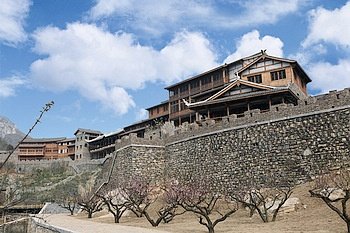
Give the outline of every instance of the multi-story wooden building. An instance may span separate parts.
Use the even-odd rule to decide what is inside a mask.
[[[151,126],[161,121],[172,121],[178,126],[184,122],[192,122],[210,118],[214,118],[218,119],[224,116],[235,114],[239,117],[245,112],[249,110],[258,109],[261,111],[267,111],[274,105],[282,103],[291,104],[297,104],[298,100],[307,97],[307,90],[306,86],[311,80],[298,63],[294,60],[276,57],[268,55],[265,51],[261,52],[215,68],[164,88],[169,92],[169,99],[147,109],[149,113],[149,118],[126,127],[121,134],[125,135],[133,132],[142,137],[147,126]]]
[[[66,138],[62,137],[64,138],[47,138],[33,139],[29,138],[25,140],[19,145],[18,154],[18,159],[21,160],[45,160],[63,158],[64,156],[60,154],[59,153],[59,147],[61,151],[62,150],[68,150],[68,145],[63,146],[59,146],[59,143],[64,140],[66,140]]]
[[[288,59],[275,57],[267,55],[264,51],[228,64],[223,65],[165,88],[169,91],[169,120],[175,122],[175,126],[185,122],[192,122],[200,120],[204,118],[213,118],[220,117],[232,114],[241,114],[248,110],[257,109],[264,111],[268,110],[272,105],[282,103],[291,103],[296,104],[298,99],[304,98],[307,94],[306,86],[311,80],[297,62],[298,61]],[[150,116],[155,115],[150,112]]]
[[[88,140],[89,148],[91,159],[98,159],[106,157],[108,155],[112,154],[115,150],[115,143],[117,139],[120,139],[120,133],[123,131],[118,131],[107,134],[104,134],[97,137],[91,140]]]

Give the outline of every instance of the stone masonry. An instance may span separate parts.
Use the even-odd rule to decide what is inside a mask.
[[[258,110],[248,111],[242,119],[232,115],[219,121],[210,120],[197,124],[184,124],[179,127],[169,127],[169,124],[158,130],[162,138],[137,138],[134,134],[116,142],[116,152],[113,166],[105,167],[105,170],[113,169],[111,179],[117,179],[121,177],[144,176],[161,181],[165,179],[174,179],[188,181],[201,179],[211,183],[218,190],[233,191],[237,185],[253,179],[260,183],[264,183],[267,177],[273,177],[277,180],[291,180],[300,182],[305,181],[316,175],[335,167],[350,165],[350,88],[342,91],[333,91],[327,94],[308,98],[299,102],[297,106],[291,105],[275,105],[271,111],[262,113]]]

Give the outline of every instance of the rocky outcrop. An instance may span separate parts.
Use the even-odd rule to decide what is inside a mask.
[[[0,117],[0,138],[8,144],[15,146],[24,136],[24,134],[16,128],[15,124],[8,119],[8,118],[1,116]]]

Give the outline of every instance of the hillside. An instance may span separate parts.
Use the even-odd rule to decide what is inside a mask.
[[[24,133],[17,129],[14,123],[7,118],[3,116],[0,116],[0,150],[4,150],[7,148],[8,144],[14,146],[24,137]]]

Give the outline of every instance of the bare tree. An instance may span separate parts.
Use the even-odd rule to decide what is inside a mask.
[[[10,208],[21,203],[30,198],[29,197],[30,193],[28,191],[28,187],[26,187],[20,179],[6,172],[4,172],[0,174],[0,206],[1,206],[0,210],[4,219],[5,219],[6,213]]]
[[[113,214],[115,223],[119,223],[121,218],[126,210],[128,209],[129,203],[123,196],[122,190],[118,186],[116,180],[110,180],[110,182],[100,189],[96,195],[103,200],[103,201],[107,207],[109,212]]]
[[[138,216],[144,216],[151,225],[155,227],[159,225],[162,221],[166,223],[170,222],[174,217],[176,215],[181,214],[175,212],[178,204],[173,198],[172,200],[171,190],[151,184],[151,182],[140,178],[133,178],[128,182],[124,184],[122,189],[127,208],[133,212]],[[155,203],[160,204],[160,206],[156,211],[155,217],[149,207]]]
[[[92,187],[84,187],[86,188],[82,188],[78,197],[78,203],[81,207],[82,209],[88,213],[88,218],[92,218],[93,213],[95,213],[101,211],[104,204],[104,203],[97,195],[96,196]]]
[[[345,169],[337,171],[333,171],[328,174],[323,175],[319,177],[315,180],[315,184],[312,190],[309,191],[312,197],[318,198],[322,199],[327,206],[332,210],[337,213],[338,216],[346,223],[347,227],[347,232],[350,233],[350,218],[349,213],[347,207],[347,203],[350,198],[350,171]]]
[[[289,198],[291,196],[293,188],[289,186],[284,187],[278,187],[262,188],[260,187],[243,190],[233,196],[235,199],[249,208],[250,212],[251,217],[256,210],[263,222],[275,221],[280,209]]]
[[[60,206],[65,209],[67,209],[70,213],[70,215],[73,215],[75,210],[77,209],[79,200],[79,195],[77,185],[78,187],[78,182],[67,182],[55,188],[58,190],[58,192],[53,194],[56,200],[55,200],[58,204]]]
[[[187,211],[191,212],[197,215],[199,219],[199,223],[207,228],[209,233],[214,233],[214,229],[217,224],[226,220],[230,216],[238,210],[238,203],[232,200],[226,195],[211,191],[206,184],[191,184],[189,185],[181,185],[177,190],[177,198],[181,207]]]

